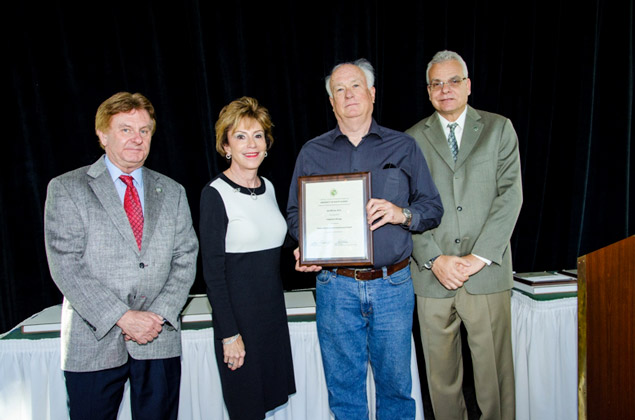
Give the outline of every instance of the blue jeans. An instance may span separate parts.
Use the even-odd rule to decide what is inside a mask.
[[[316,321],[329,397],[329,404],[336,420],[368,419],[369,415],[366,393],[367,366],[369,362],[373,370],[376,392],[376,420],[415,419],[415,402],[411,396],[411,341],[414,294],[409,266],[387,277],[385,268],[383,278],[367,281],[358,281],[352,278],[338,275],[332,271],[324,270],[317,275],[316,287],[317,305]]]

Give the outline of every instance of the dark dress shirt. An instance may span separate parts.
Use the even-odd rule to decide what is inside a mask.
[[[386,224],[373,232],[374,267],[378,268],[391,265],[408,258],[412,251],[411,232],[421,232],[439,226],[443,212],[440,196],[430,174],[425,158],[413,138],[406,134],[380,126],[373,120],[369,131],[357,146],[353,145],[338,127],[306,143],[299,153],[291,183],[287,209],[287,220],[290,236],[298,240],[298,177],[310,175],[324,175],[344,173],[371,172],[372,198],[384,199],[400,207],[408,208],[412,213],[412,220],[408,229],[400,225]]]

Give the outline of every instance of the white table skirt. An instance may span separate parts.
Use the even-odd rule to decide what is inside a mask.
[[[545,301],[537,301],[519,292],[512,291],[512,341],[514,357],[516,389],[516,420],[573,420],[577,418],[577,297]]]
[[[56,338],[37,340],[0,340],[0,420],[68,420],[65,383],[60,366],[60,341]],[[219,376],[212,344],[214,329],[183,331],[182,373],[179,412],[179,420],[229,419],[223,403]],[[297,391],[285,405],[269,413],[267,419],[281,420],[332,419],[328,405],[328,398],[315,322],[290,322],[289,326]],[[412,340],[411,368],[413,385],[412,394],[417,406],[417,420],[424,419],[419,378],[414,345]],[[127,386],[118,419],[130,419],[129,391]],[[375,418],[374,399],[374,382],[370,379],[368,387],[371,418]]]

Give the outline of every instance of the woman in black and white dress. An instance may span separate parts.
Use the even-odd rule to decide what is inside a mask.
[[[205,283],[213,312],[215,350],[226,407],[232,420],[263,419],[267,412],[287,402],[289,395],[296,393],[289,336],[280,271],[280,251],[286,232],[286,223],[278,208],[274,188],[270,181],[258,175],[258,169],[273,142],[271,121],[267,110],[252,98],[244,97],[230,103],[221,110],[216,126],[216,150],[229,161],[229,168],[220,174],[203,188],[200,205],[200,241]]]

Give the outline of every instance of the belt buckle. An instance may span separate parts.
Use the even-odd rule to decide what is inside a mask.
[[[361,272],[366,272],[371,271],[368,269],[354,269],[354,279],[357,281],[365,281],[367,280],[357,278],[358,273]]]

